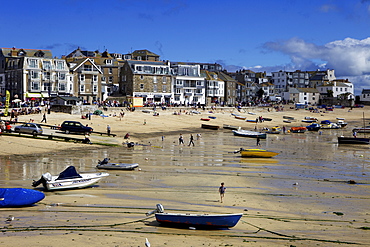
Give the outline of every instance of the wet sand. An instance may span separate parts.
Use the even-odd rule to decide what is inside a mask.
[[[1,137],[1,186],[31,188],[32,179],[37,179],[45,172],[58,173],[68,165],[75,165],[78,171],[94,172],[98,160],[107,157],[116,162],[139,163],[142,171],[109,171],[110,176],[102,180],[93,188],[55,192],[45,192],[46,198],[32,207],[12,209],[0,209],[3,230],[0,242],[1,246],[12,246],[16,243],[23,246],[68,246],[75,244],[82,246],[144,246],[145,237],[155,246],[322,246],[365,245],[370,242],[368,231],[369,225],[369,146],[352,145],[338,145],[336,141],[337,135],[350,135],[350,131],[354,126],[362,124],[361,116],[365,109],[355,109],[349,113],[347,109],[336,109],[332,112],[314,114],[304,111],[269,112],[255,109],[256,115],[242,114],[252,119],[260,115],[273,118],[273,122],[258,123],[257,128],[282,125],[283,115],[293,116],[298,120],[290,126],[308,125],[299,121],[305,116],[314,116],[322,120],[328,119],[334,121],[336,117],[345,117],[349,124],[346,129],[309,132],[303,134],[269,135],[267,139],[261,141],[262,147],[280,153],[274,159],[245,159],[232,152],[242,147],[255,148],[256,139],[233,136],[230,130],[211,131],[200,128],[200,117],[206,117],[211,114],[203,111],[201,115],[183,114],[179,116],[160,111],[160,116],[156,117],[140,112],[126,113],[124,119],[94,117],[92,121],[80,120],[94,126],[96,131],[105,131],[106,124],[110,124],[117,137],[92,136],[92,140],[118,143],[119,147],[112,147],[16,138]],[[228,230],[197,230],[170,228],[158,225],[153,217],[146,218],[145,213],[155,208],[156,203],[161,203],[167,212],[228,213],[244,213],[242,219],[235,227]],[[237,120],[227,111],[218,111],[212,115],[218,118],[206,123],[240,125],[246,129],[254,129],[255,124]],[[184,135],[185,143],[189,142],[189,134],[201,133],[203,138],[195,141],[195,147],[178,146],[178,136],[180,132]],[[131,149],[121,144],[127,131],[131,134],[131,141],[151,146],[138,145]],[[79,117],[52,113],[48,118],[50,123]],[[219,202],[218,187],[222,181],[227,188],[224,203]],[[16,219],[10,223],[4,222],[7,215],[13,215]],[[348,180],[355,180],[357,184],[349,184]]]

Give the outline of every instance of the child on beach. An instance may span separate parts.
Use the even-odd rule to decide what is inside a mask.
[[[226,189],[226,187],[224,187],[224,182],[222,182],[220,188],[219,186],[219,191],[220,195],[221,203],[223,203],[223,200]]]

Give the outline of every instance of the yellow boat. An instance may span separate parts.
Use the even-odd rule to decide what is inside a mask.
[[[261,149],[241,149],[240,152],[242,157],[262,158],[270,158],[275,156],[279,154],[280,153],[265,150]]]

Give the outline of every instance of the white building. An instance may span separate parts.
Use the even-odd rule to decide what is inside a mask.
[[[172,93],[173,91],[173,103],[182,104],[200,104],[202,105],[206,103],[205,81],[205,77],[201,76],[200,69],[200,65],[196,65],[182,64],[178,63],[171,66],[173,77],[173,83],[172,81],[173,88]]]
[[[347,80],[335,80],[327,83],[323,85],[317,87],[321,95],[328,97],[337,97],[341,95],[345,95],[346,99],[353,99],[355,98],[354,93],[354,87],[352,83]]]
[[[309,104],[313,105],[319,103],[320,95],[319,91],[317,89],[313,88],[290,88],[288,92],[284,92],[283,95],[284,100],[290,101],[294,103],[305,104]]]
[[[370,102],[370,89],[363,89],[361,93],[360,100],[360,101],[365,102]]]

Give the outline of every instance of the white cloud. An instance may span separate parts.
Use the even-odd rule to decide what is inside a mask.
[[[319,67],[319,65],[314,62],[318,60],[322,61],[321,66],[324,62],[327,68],[334,69],[337,75],[348,76],[354,76],[370,74],[370,38],[360,40],[349,38],[342,40],[333,41],[322,46],[307,42],[301,39],[293,38],[286,41],[280,42],[269,42],[264,45],[264,48],[270,50],[280,52],[289,56],[294,67],[302,69],[312,69],[313,66]]]

